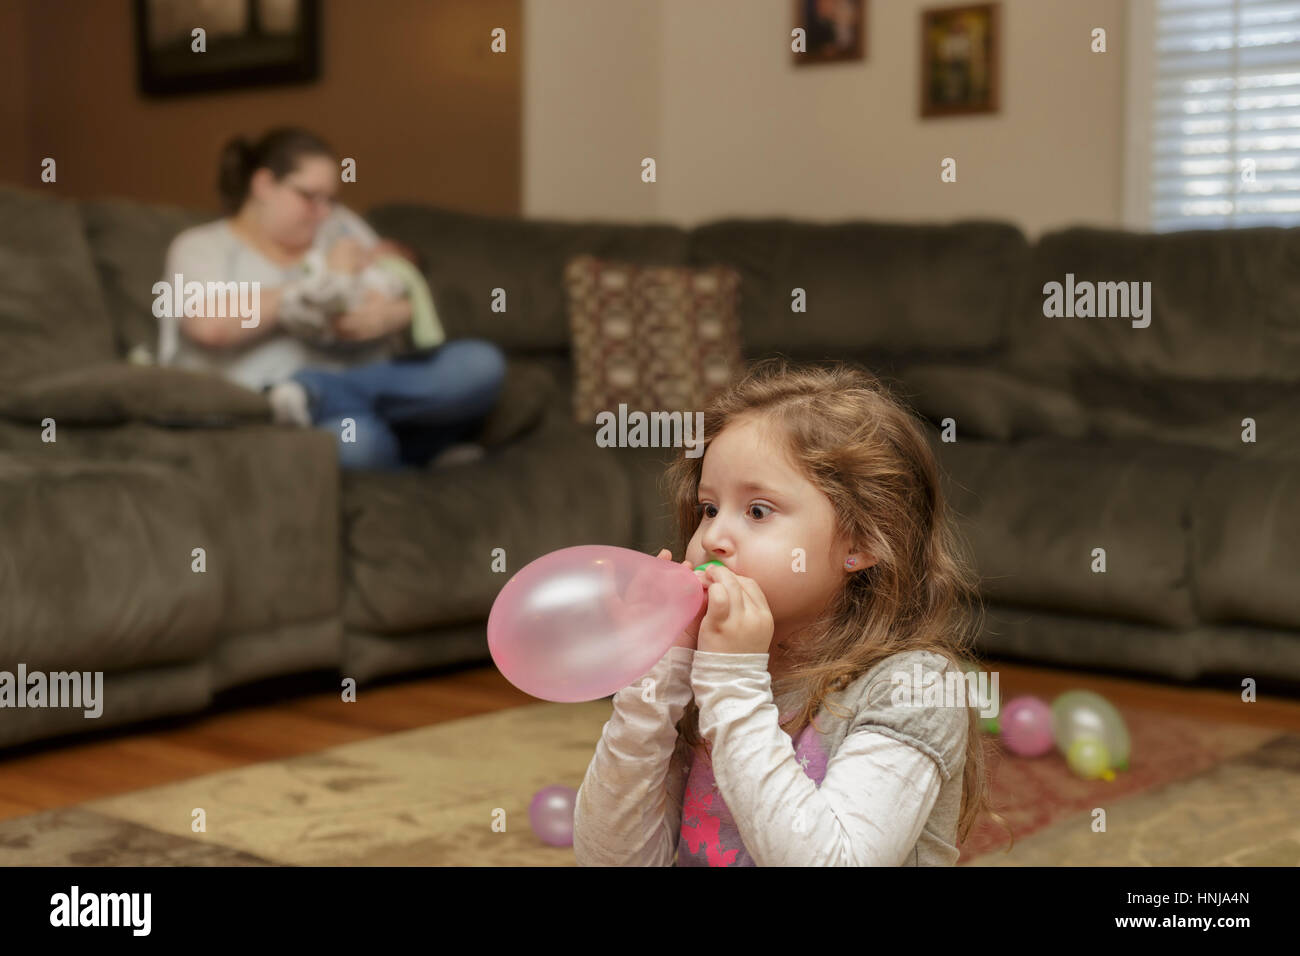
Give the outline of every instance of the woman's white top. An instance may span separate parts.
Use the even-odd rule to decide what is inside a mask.
[[[182,231],[169,244],[162,281],[173,287],[179,284],[180,294],[159,294],[155,287],[155,312],[160,322],[158,363],[215,373],[255,391],[286,380],[296,371],[307,366],[337,370],[390,356],[390,345],[385,342],[359,347],[344,354],[317,349],[279,329],[244,347],[210,348],[193,342],[182,333],[175,305],[178,300],[183,303],[186,283],[201,282],[206,292],[208,283],[250,283],[239,288],[240,302],[251,305],[253,295],[279,287],[300,275],[300,266],[283,266],[271,261],[237,235],[224,218]],[[360,216],[340,205],[320,224],[310,251],[327,252],[336,240],[347,235],[368,248],[379,242],[379,236]],[[229,294],[227,314],[237,314],[235,296]]]

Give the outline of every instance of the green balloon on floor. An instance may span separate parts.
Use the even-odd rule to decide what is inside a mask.
[[[1087,690],[1071,690],[1059,695],[1051,705],[1054,737],[1061,754],[1067,755],[1071,746],[1077,739],[1089,737],[1099,739],[1106,747],[1114,766],[1126,768],[1130,757],[1130,739],[1124,720],[1116,708],[1100,695]]]
[[[980,728],[982,732],[994,735],[1000,735],[1000,726],[999,715],[1001,711],[1001,695],[999,692],[998,699],[995,703],[996,709],[995,715],[991,717],[980,717]],[[981,671],[975,664],[966,660],[960,660],[961,666],[964,673],[969,674],[976,674],[976,682]]]

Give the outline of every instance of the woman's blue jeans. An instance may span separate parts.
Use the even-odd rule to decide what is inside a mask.
[[[422,466],[451,444],[474,437],[497,402],[505,375],[506,359],[496,344],[480,339],[460,339],[444,343],[430,354],[386,360],[337,371],[307,368],[291,376],[307,391],[314,425],[332,431],[338,443],[341,467],[348,469],[392,470],[407,465]],[[344,419],[352,419],[351,436],[344,431]]]

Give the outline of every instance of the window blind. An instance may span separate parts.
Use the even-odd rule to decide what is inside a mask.
[[[1156,0],[1154,68],[1152,72],[1149,194],[1151,228],[1156,230],[1300,225],[1300,0]]]

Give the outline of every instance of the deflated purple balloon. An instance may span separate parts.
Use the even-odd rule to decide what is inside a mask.
[[[529,807],[529,818],[533,832],[543,843],[558,847],[571,847],[573,842],[573,822],[577,791],[567,786],[553,785],[540,789],[533,797]]]

